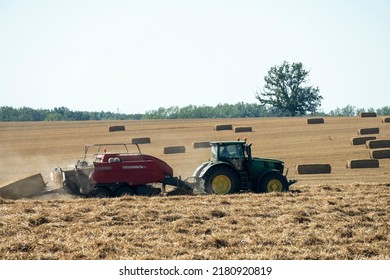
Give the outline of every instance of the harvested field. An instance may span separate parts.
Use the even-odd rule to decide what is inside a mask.
[[[345,168],[345,162],[350,159],[367,158],[367,148],[350,145],[350,140],[360,127],[380,127],[379,139],[390,139],[390,126],[377,118],[350,117],[346,118],[327,118],[326,126],[310,126],[301,118],[230,119],[232,126],[252,126],[254,131],[242,136],[252,143],[252,152],[254,156],[282,159],[290,171],[288,177],[299,181],[287,193],[269,194],[242,194],[223,196],[200,196],[130,197],[107,199],[80,199],[69,196],[55,196],[20,200],[0,199],[0,232],[2,236],[0,259],[390,259],[390,181],[389,177],[390,159],[380,159],[380,168],[355,169]],[[143,121],[113,121],[0,123],[0,139],[4,159],[0,163],[0,185],[41,172],[46,182],[52,169],[57,166],[74,165],[84,152],[84,144],[129,142],[132,138],[150,136],[154,144],[141,146],[142,152],[161,158],[171,165],[176,175],[185,178],[192,175],[195,168],[210,157],[210,149],[187,149],[185,154],[164,154],[163,148],[169,146],[190,146],[197,141],[236,140],[234,131],[217,131],[210,129],[210,120],[147,120]],[[332,165],[332,174],[294,174],[294,165],[319,161]],[[125,124],[127,130],[120,133],[110,133],[106,127]],[[220,124],[226,120],[212,120]]]

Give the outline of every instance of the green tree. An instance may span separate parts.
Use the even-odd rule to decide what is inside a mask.
[[[256,92],[256,97],[260,102],[261,106],[264,106],[268,109],[277,111],[280,115],[293,116],[305,115],[309,112],[313,115],[321,105],[322,96],[319,95],[319,87],[305,86],[308,80],[309,71],[304,69],[302,63],[292,63],[291,65],[285,61],[279,66],[274,66],[268,71],[268,75],[264,77],[265,83],[263,90]]]

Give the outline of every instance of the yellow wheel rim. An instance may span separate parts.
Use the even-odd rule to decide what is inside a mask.
[[[267,185],[267,191],[270,192],[282,192],[283,188],[283,185],[281,181],[277,179],[273,179],[269,181]]]
[[[231,180],[227,176],[223,175],[218,175],[213,179],[212,183],[212,187],[213,191],[217,194],[224,194],[229,193],[230,190],[232,186]]]

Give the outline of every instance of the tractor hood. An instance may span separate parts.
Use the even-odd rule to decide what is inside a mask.
[[[284,167],[284,162],[279,160],[267,158],[261,158],[253,157],[251,163],[252,161],[252,168],[257,169],[274,169],[279,170],[283,175]]]

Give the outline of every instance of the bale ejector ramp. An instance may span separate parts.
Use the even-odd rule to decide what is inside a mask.
[[[13,199],[30,198],[41,194],[46,191],[46,185],[41,174],[39,173],[19,180],[6,185],[0,187],[0,197],[8,199]]]

